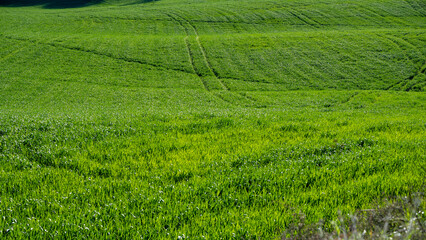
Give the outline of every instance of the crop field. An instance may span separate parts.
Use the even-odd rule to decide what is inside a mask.
[[[285,235],[288,227],[298,221],[297,214],[304,213],[307,225],[323,222],[325,230],[332,230],[335,219],[385,202],[387,198],[408,196],[425,190],[426,158],[426,2],[421,0],[244,0],[91,0],[0,0],[0,238],[27,239],[279,239]],[[423,195],[416,219],[425,223]]]

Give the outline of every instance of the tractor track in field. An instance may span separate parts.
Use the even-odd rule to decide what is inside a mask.
[[[386,87],[385,90],[391,90],[395,87],[406,81],[405,79],[403,80],[401,80],[395,83],[390,85],[391,86]]]
[[[391,90],[397,86],[401,84],[400,89],[397,90],[404,90],[408,92],[409,91],[413,90],[413,89],[417,84],[418,83],[414,83],[410,84],[410,80],[411,81],[418,75],[422,74],[426,74],[426,64],[425,64],[415,73],[407,78],[399,81],[385,88],[385,90]],[[405,87],[405,89],[402,89],[402,87]],[[404,85],[401,85],[402,83]]]
[[[193,53],[190,47],[190,45],[188,41],[189,35],[188,29],[181,23],[183,22],[178,21],[174,16],[170,14],[165,14],[168,16],[181,27],[184,31],[186,35],[184,38],[184,41],[185,45],[188,55],[188,59],[190,63],[193,73],[197,75],[201,81],[203,85],[203,87],[206,91],[210,91],[206,82],[202,75],[199,71],[196,66],[195,66]]]
[[[195,67],[193,64],[193,59],[191,51],[189,45],[187,41],[187,37],[184,39],[187,49],[190,61],[194,72],[187,71],[183,69],[179,69],[169,68],[159,65],[144,62],[140,60],[133,59],[127,58],[119,58],[112,55],[92,50],[75,47],[68,46],[61,44],[45,42],[23,38],[14,37],[2,35],[0,36],[8,39],[31,43],[33,44],[40,44],[48,46],[57,48],[61,48],[73,51],[88,53],[96,55],[130,63],[135,63],[154,68],[160,70],[166,70],[180,72],[190,74],[194,74],[198,76],[202,82],[205,90],[209,92],[214,96],[230,104],[236,105],[231,101],[218,94],[216,94],[212,91],[208,89],[206,81],[203,76],[196,72]],[[237,93],[239,95],[254,103],[249,105],[257,105],[254,104],[256,100],[243,94]],[[16,53],[27,48],[31,46],[30,43],[29,45],[19,49],[15,50]],[[240,81],[243,79],[239,79],[227,77],[226,79],[236,80]],[[231,93],[235,93],[230,91],[226,88],[226,92]],[[3,61],[4,58],[0,59],[0,62]],[[53,38],[55,39],[50,39],[53,41],[58,38]]]
[[[190,47],[188,40],[189,36],[187,34],[184,39],[185,45],[188,55],[190,64],[191,64],[192,69],[194,72],[200,79],[202,83],[205,90],[209,91],[206,81],[198,71],[194,63],[194,58],[193,53]]]
[[[174,68],[167,67],[162,65],[156,64],[151,63],[136,59],[123,57],[117,57],[112,54],[105,53],[94,50],[77,47],[73,46],[69,46],[62,44],[51,42],[45,42],[24,38],[8,36],[4,35],[0,35],[2,37],[8,39],[31,43],[34,44],[40,44],[53,47],[57,47],[70,50],[93,54],[96,55],[130,63],[134,63],[144,65],[144,66],[154,68],[160,70],[166,70],[178,72],[183,73],[199,75],[197,73],[192,71],[188,71],[184,69]],[[239,81],[244,80],[242,79],[230,77],[220,78],[223,79],[227,79]],[[27,46],[15,51],[19,52],[20,51],[31,46],[32,45]],[[52,41],[57,38],[53,39],[49,39]],[[2,61],[1,57],[0,61]],[[4,58],[7,56],[3,57]]]
[[[364,6],[360,4],[355,4],[356,7],[370,13],[375,16],[380,18],[383,22],[394,23],[400,24],[406,26],[408,26],[408,24],[404,21],[400,19],[396,18],[386,18],[386,16],[381,14],[380,12],[375,11],[372,9],[368,7]],[[370,17],[372,16],[367,16]]]
[[[219,82],[223,89],[224,90],[229,90],[229,88],[218,78],[218,74],[217,73],[212,67],[207,57],[206,52],[204,48],[199,40],[199,35],[197,30],[193,24],[192,24],[186,19],[176,14],[175,15],[177,16],[187,23],[193,31],[195,35],[195,39],[200,50],[202,54],[205,64],[208,69]],[[179,24],[185,28],[181,21]],[[178,21],[180,20],[176,19],[174,20]],[[187,35],[189,32],[190,31],[187,31]]]
[[[355,92],[345,100],[341,102],[341,104],[345,104],[349,102],[355,97],[359,94],[358,90],[357,92]]]
[[[396,87],[397,86],[399,86],[400,90],[411,91],[418,84],[414,82],[410,84],[411,81],[417,76],[421,74],[425,74],[426,67],[425,69],[426,64],[424,61],[423,64],[418,68],[416,72],[405,79],[399,81],[387,87],[385,90],[390,90]],[[406,49],[400,46],[403,44],[399,42],[401,42],[413,49],[417,51],[424,57],[424,55],[419,51],[417,47],[408,42],[401,38],[396,36],[384,36],[377,34],[375,34],[379,37],[385,40],[386,40],[399,49],[404,55],[408,62],[409,61],[415,68],[416,64],[406,53]]]
[[[405,91],[409,91],[413,90],[413,89],[418,83],[415,82],[410,84],[411,85],[408,85],[410,82],[411,81],[417,76],[421,74],[425,74],[426,70],[426,64],[425,64],[421,67],[420,67],[418,71],[413,75],[406,79],[407,83],[404,85],[408,88],[405,89]]]
[[[29,43],[28,45],[20,47],[17,49],[4,56],[5,57],[0,58],[0,62],[1,62],[8,59],[8,58],[13,57],[13,56],[21,51],[23,51],[23,50],[28,48],[30,45]]]
[[[193,52],[188,41],[188,39],[191,35],[189,30],[188,29],[181,20],[178,20],[174,15],[178,16],[179,18],[184,19],[176,14],[173,15],[169,13],[164,14],[169,17],[181,27],[184,31],[186,35],[184,38],[185,45],[188,53],[189,61],[194,72],[199,78],[203,85],[203,88],[208,92],[222,100],[228,103],[233,104],[231,101],[229,101],[221,96],[213,93],[208,85],[208,81],[204,78],[207,77],[199,70],[195,64]],[[198,34],[194,27],[194,33],[198,38]],[[201,50],[201,46],[199,46],[200,48]],[[227,88],[224,90],[228,90]],[[199,43],[199,41],[196,42]]]
[[[422,7],[416,2],[418,1],[404,0],[414,11],[418,13],[422,16],[426,17],[426,14],[423,12],[418,11],[419,7],[421,9]],[[414,2],[417,4],[412,3]],[[415,6],[416,5],[418,6]]]
[[[412,65],[415,66],[415,64],[411,58],[406,54],[406,50],[404,50],[396,40],[389,36],[382,35],[378,34],[374,34],[378,37],[384,40],[385,40],[390,43],[401,51],[404,55],[407,61],[411,62]]]
[[[184,20],[191,28],[195,34],[196,38],[195,37],[197,44],[198,45],[200,49],[205,63],[208,68],[213,75],[215,79],[217,79],[220,84],[225,91],[229,93],[232,93],[227,85],[223,82],[219,76],[219,75],[212,66],[210,62],[207,57],[207,55],[205,49],[201,43],[199,39],[199,35],[197,30],[195,26],[189,21],[185,18],[177,14],[174,14]],[[252,98],[238,92],[234,92],[236,93],[241,97],[250,102],[249,106],[250,105],[256,105],[256,101]],[[216,94],[215,95],[217,96],[223,99],[225,99],[224,98]],[[229,100],[225,100],[225,101],[230,102]]]
[[[186,35],[184,39],[185,44],[188,55],[188,59],[194,72],[200,79],[202,83],[205,90],[209,92],[213,95],[230,104],[239,106],[235,102],[230,100],[218,93],[215,93],[214,90],[219,90],[226,94],[234,95],[238,95],[237,99],[238,98],[242,98],[246,101],[250,102],[249,106],[250,105],[256,105],[256,101],[252,98],[238,92],[234,92],[230,91],[229,87],[222,81],[218,74],[214,69],[209,61],[205,50],[199,39],[199,35],[196,27],[185,18],[176,13],[165,13],[165,15],[169,17],[181,27],[184,31]],[[202,59],[201,63],[200,62],[196,63],[195,51],[192,46],[188,40],[190,37],[194,37],[197,46]],[[211,84],[210,80],[216,80],[218,85],[220,86],[220,89],[212,89],[209,84]],[[197,64],[201,64],[206,69],[207,69],[207,73],[200,70]]]
[[[21,51],[22,51],[30,47],[31,45],[31,43],[36,44],[45,44],[40,41],[42,40],[34,40],[15,38],[11,37],[2,35],[0,35],[1,37],[12,40],[20,41],[25,43],[28,44],[24,46],[19,48],[5,56],[1,58],[0,57],[0,62],[1,62],[13,56]],[[58,39],[58,37],[50,40],[54,41]]]
[[[362,9],[364,12],[368,12],[372,14],[372,16],[375,16],[385,22],[389,22],[389,20],[387,19],[382,15],[364,6],[360,4],[357,4],[355,5],[358,9]],[[372,17],[370,16],[366,15],[369,17]]]
[[[234,24],[236,23],[251,24],[253,25],[262,24],[261,22],[249,21],[245,20],[243,16],[240,14],[236,12],[220,7],[216,7],[215,10],[216,14],[217,13],[225,19],[227,19],[228,20],[223,22],[228,22]],[[235,17],[233,20],[231,17],[231,16]],[[237,20],[234,20],[235,19]]]
[[[2,36],[6,38],[14,40],[30,42],[36,44],[41,44],[54,47],[58,47],[70,50],[88,53],[94,54],[100,56],[106,57],[127,62],[130,63],[135,63],[162,70],[167,70],[185,73],[191,74],[195,74],[192,72],[182,69],[165,67],[165,66],[157,64],[149,63],[141,60],[124,57],[117,57],[112,54],[105,53],[89,49],[79,48],[81,47],[69,46],[52,42],[45,42],[35,41],[30,39],[13,37],[7,36]]]
[[[258,21],[260,22],[253,21],[255,22],[238,21],[232,20],[228,21],[224,20],[212,20],[214,19],[209,20],[197,19],[193,19],[192,22],[203,23],[209,24],[213,23],[228,24],[233,25],[237,24],[258,26],[263,26],[264,24],[273,25],[280,25],[283,23],[279,22],[264,22]],[[137,21],[150,22],[153,20],[149,19],[137,18],[116,17],[98,17],[101,19],[115,19],[123,21]],[[169,22],[175,22],[174,20],[168,19],[156,19],[156,21]],[[306,26],[306,24],[291,24],[291,26]],[[264,20],[267,21],[267,19]]]
[[[289,13],[307,25],[312,27],[315,28],[319,28],[316,24],[309,22],[305,19],[301,17],[302,16],[305,16],[299,13],[301,15],[301,16],[293,12],[294,10],[287,9],[288,13]]]

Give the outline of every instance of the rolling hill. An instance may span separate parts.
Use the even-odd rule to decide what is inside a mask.
[[[386,198],[404,196],[424,191],[426,135],[426,2],[418,0],[320,0],[256,0],[161,0],[153,1],[115,0],[69,1],[65,0],[13,1],[0,1],[0,164],[0,235],[16,238],[130,238],[174,239],[179,238],[221,238],[264,239],[279,238],[296,219],[295,214],[301,212],[306,215],[306,223],[314,223],[324,219],[324,229],[330,229],[339,212],[349,213],[368,208]]]

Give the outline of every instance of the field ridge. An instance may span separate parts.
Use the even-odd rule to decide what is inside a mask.
[[[339,238],[344,231],[349,238],[383,238],[402,239],[425,235],[424,195],[426,162],[426,4],[422,1],[388,0],[324,0],[320,1],[308,0],[217,0],[213,1],[173,0],[144,1],[134,0],[77,1],[66,0],[0,1],[0,218],[0,239],[23,239],[55,238],[66,239],[234,239]]]

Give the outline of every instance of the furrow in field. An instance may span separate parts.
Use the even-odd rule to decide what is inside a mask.
[[[118,60],[120,60],[132,63],[136,63],[150,67],[156,68],[160,70],[168,70],[192,74],[194,74],[183,69],[164,67],[166,66],[146,62],[142,60],[125,57],[117,57],[111,54],[100,52],[95,50],[91,50],[78,47],[71,46],[67,46],[62,44],[52,43],[42,43],[44,44],[56,47],[60,47],[68,49],[77,51],[90,53],[111,58]]]
[[[289,72],[289,75],[295,78],[304,83],[304,85],[309,85],[311,82],[309,76],[307,76],[306,72],[302,70],[299,66],[295,65],[294,62],[290,61],[291,62],[275,61],[279,63],[278,67],[285,69]],[[289,55],[292,59],[296,59],[297,58],[292,52],[278,51],[277,52],[277,57],[284,59],[284,55]]]
[[[407,61],[411,62],[414,67],[415,67],[419,64],[412,59],[407,53],[407,46],[420,53],[421,57],[418,61],[422,61],[420,67],[417,68],[416,72],[411,75],[407,78],[396,83],[388,87],[387,90],[391,90],[392,89],[410,91],[414,89],[418,85],[425,81],[421,79],[421,75],[424,74],[425,63],[423,54],[414,46],[410,43],[406,42],[401,38],[394,36],[385,35],[381,35],[377,34],[380,38],[387,40],[400,50],[404,55],[406,57]],[[420,80],[416,79],[420,78]]]
[[[224,17],[222,18],[228,19],[229,22],[240,23],[245,23],[249,24],[253,22],[255,23],[254,19],[250,19],[249,21],[246,21],[247,15],[244,15],[236,11],[233,11],[229,9],[226,9],[222,7],[218,7],[214,9],[216,13],[217,13],[222,16]],[[232,15],[232,19],[231,17]]]
[[[401,45],[406,46],[414,50],[420,54],[422,58],[422,59],[426,59],[425,56],[421,50],[420,52],[420,49],[416,46],[409,42],[404,39],[404,38],[396,36],[397,35],[391,35],[393,36],[388,36],[394,39],[394,41],[398,42]]]
[[[406,91],[411,91],[415,89],[416,86],[424,85],[426,82],[426,78],[425,74],[426,68],[426,64],[425,64],[414,74],[407,79],[405,85],[404,84],[405,89],[402,89]]]
[[[0,62],[4,61],[8,59],[21,51],[29,47],[29,45],[27,45],[22,47],[21,47],[15,50],[1,58],[0,57]]]
[[[397,89],[397,86],[399,86],[404,83],[406,80],[404,79],[402,80],[401,80],[385,88],[385,90],[398,90],[401,88],[399,87]]]
[[[171,68],[156,64],[150,63],[137,59],[130,58],[126,57],[117,57],[111,54],[105,53],[98,51],[90,49],[86,49],[74,46],[69,46],[62,44],[51,42],[37,42],[29,39],[6,36],[2,36],[9,39],[10,39],[22,41],[32,42],[36,44],[42,44],[51,46],[55,47],[59,47],[71,50],[82,52],[91,53],[100,56],[102,56],[131,63],[136,63],[161,70],[167,70],[186,73],[190,74],[194,74],[195,73],[185,70],[186,69]]]
[[[424,55],[417,47],[406,41],[402,38],[397,36],[388,36],[388,38],[392,40],[395,44],[399,46],[399,47],[406,55],[410,59],[414,66],[414,67],[418,66],[417,71],[416,73],[407,79],[411,80],[415,79],[417,75],[418,76],[424,73],[426,61],[425,59],[426,59]],[[418,58],[415,59],[407,54],[407,47],[410,48],[415,51],[419,54]],[[409,90],[411,90],[411,87],[408,87]]]
[[[401,80],[396,83],[391,85],[384,90],[399,90],[410,91],[414,90],[416,86],[424,85],[426,81],[425,73],[425,69],[418,71],[412,75],[405,79]],[[422,68],[426,68],[426,65],[422,67]]]
[[[317,27],[319,26],[314,23],[305,19],[307,17],[301,17],[305,15],[303,15],[299,13],[294,13],[297,11],[293,10],[288,9],[287,11],[292,15],[307,25],[312,27],[315,28],[319,28]]]
[[[0,35],[2,37],[13,40],[21,41],[23,42],[22,47],[21,47],[1,58],[0,57],[0,62],[4,61],[24,50],[28,48],[33,45],[30,43],[36,44],[40,44],[41,42],[40,40],[34,41],[30,40],[24,41],[24,39],[22,39],[14,38],[2,35]],[[52,41],[54,41],[59,38],[53,38]]]
[[[205,49],[204,48],[199,40],[199,37],[198,32],[194,25],[189,21],[181,16],[176,14],[175,15],[179,17],[188,24],[193,31],[195,35],[195,39],[198,46],[202,54],[205,64],[208,69],[214,76],[217,79],[224,90],[229,90],[227,86],[225,86],[223,82],[216,76],[218,76],[214,69],[212,67],[206,55]]]
[[[225,9],[216,8],[214,12],[216,14],[222,18],[223,19],[225,19],[224,22],[243,22],[241,18],[238,17],[237,21],[235,18],[232,17],[236,15],[234,12],[228,11],[223,10]]]
[[[199,77],[207,91],[216,91],[213,95],[229,103],[233,104],[240,103],[236,105],[241,105],[241,103],[245,105],[252,105],[254,104],[253,100],[242,94],[238,92],[231,92],[228,86],[219,78],[218,74],[211,65],[209,61],[205,50],[199,39],[198,31],[194,25],[188,20],[184,17],[176,13],[171,14],[167,14],[170,18],[177,22],[184,30],[187,35],[185,39],[188,53],[189,54],[190,62],[195,72]],[[187,40],[191,38],[192,42]],[[193,47],[194,43],[197,46]]]
[[[328,25],[326,24],[334,25],[338,22],[336,16],[325,11],[321,9],[311,9],[313,10],[306,11],[306,13],[299,12],[301,15],[318,26],[318,27],[322,27]]]
[[[387,35],[376,34],[378,37],[390,43],[398,49],[403,53],[407,61],[412,62],[410,63],[414,66],[416,65],[413,61],[407,54],[405,50],[406,49],[403,49],[397,41],[391,37]]]
[[[229,88],[222,82],[218,76],[217,72],[213,69],[210,63],[207,58],[205,50],[201,43],[200,43],[198,34],[196,33],[197,34],[196,39],[197,42],[202,54],[204,60],[208,68],[218,80],[222,86],[224,90],[229,90]],[[195,31],[195,28],[194,29]]]
[[[179,20],[174,16],[171,14],[165,14],[172,19],[175,22],[182,28],[186,35],[184,38],[185,45],[188,55],[188,59],[190,63],[191,67],[194,72],[199,78],[202,83],[205,90],[210,91],[210,88],[208,83],[204,77],[205,77],[203,72],[200,68],[196,66],[195,59],[195,53],[193,49],[192,50],[191,45],[189,41],[189,36],[190,38],[191,34],[187,27]]]
[[[423,16],[426,16],[425,9],[421,6],[420,6],[418,2],[414,0],[405,0],[405,1],[412,9],[414,11],[418,13]]]
[[[236,13],[234,18],[227,19],[219,18],[207,19],[199,18],[195,19],[191,19],[191,22],[196,23],[200,23],[211,24],[215,23],[218,24],[237,25],[247,26],[245,25],[257,26],[261,27],[267,25],[273,26],[277,28],[283,26],[282,22],[263,22],[258,19],[249,19],[249,22],[243,18],[249,16],[253,17],[256,14],[246,15],[237,15]],[[153,21],[151,19],[139,18],[117,17],[106,17],[102,16],[97,18],[101,20],[105,19],[109,20],[114,19],[121,21],[136,21],[143,22],[147,24]],[[159,19],[155,22],[174,22],[174,20],[170,19]],[[306,26],[306,24],[287,24],[293,26]],[[217,12],[220,16],[226,14],[219,11]],[[267,20],[269,19],[265,19],[265,21]],[[258,29],[261,30],[261,28]]]
[[[196,65],[195,60],[194,53],[189,42],[188,43],[188,38],[192,35],[188,29],[181,20],[178,20],[174,15],[167,13],[166,15],[172,19],[175,22],[182,28],[186,35],[184,38],[185,45],[187,50],[189,61],[194,72],[199,78],[203,85],[204,89],[210,93],[214,96],[220,99],[225,102],[232,104],[229,100],[219,95],[212,93],[208,82],[204,75],[205,75]]]
[[[375,19],[379,18],[384,23],[395,23],[397,22],[402,25],[407,25],[407,23],[398,18],[386,18],[386,16],[379,12],[375,11],[372,9],[363,5],[359,4],[357,6],[358,8],[363,10],[363,12],[367,12],[371,13],[372,16],[369,16],[369,19]]]
[[[196,74],[198,76],[203,85],[203,88],[207,91],[209,91],[209,89],[205,79],[202,78],[202,74],[199,71],[195,65],[194,60],[194,54],[191,49],[188,40],[189,36],[188,29],[179,21],[172,15],[170,14],[165,14],[169,17],[181,27],[184,31],[186,35],[184,38],[185,45],[188,55],[188,59],[190,63],[192,69],[195,75]]]
[[[350,102],[353,98],[359,94],[359,92],[355,92],[355,93],[349,96],[348,98],[341,102],[341,104],[344,104]]]
[[[340,79],[348,79],[350,78],[348,73],[342,71],[344,70],[336,67],[334,68],[325,68],[324,70],[328,75],[332,75]],[[326,41],[328,39],[323,39],[325,40],[319,40],[317,44],[317,50],[323,54],[323,56],[330,56],[329,52],[330,53],[329,46]],[[328,62],[330,61],[326,61],[324,62]]]
[[[192,51],[189,44],[188,39],[189,36],[186,36],[184,39],[186,49],[188,53],[189,62],[190,62],[192,69],[197,76],[198,76],[201,81],[203,85],[203,88],[208,91],[208,86],[205,79],[199,74],[194,63],[194,59]]]

